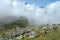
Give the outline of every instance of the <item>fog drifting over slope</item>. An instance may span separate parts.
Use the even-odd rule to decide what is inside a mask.
[[[0,0],[0,20],[2,20],[3,19],[3,21],[8,22],[8,21],[16,20],[17,18],[21,16],[27,17],[28,19],[30,24],[34,24],[34,25],[41,25],[41,24],[53,24],[53,23],[56,23],[57,24],[57,23],[60,23],[59,19],[60,20],[60,1],[56,1],[57,2],[52,3],[43,8],[36,6],[35,4],[26,4],[26,3],[19,1],[16,0],[12,2],[11,0]],[[6,18],[9,17],[8,19],[8,21],[4,21],[7,20]],[[12,17],[14,17],[12,18]],[[10,17],[11,17],[11,18]],[[5,20],[4,19],[5,19]]]

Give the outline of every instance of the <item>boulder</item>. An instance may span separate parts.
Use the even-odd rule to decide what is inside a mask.
[[[19,40],[23,38],[23,35],[19,35],[21,36],[16,37],[16,39],[20,39]]]
[[[38,37],[38,35],[35,31],[31,31],[29,34],[29,38],[33,38]]]

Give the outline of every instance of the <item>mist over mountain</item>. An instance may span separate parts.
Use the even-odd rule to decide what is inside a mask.
[[[57,1],[50,4],[45,7],[41,8],[43,7],[36,6],[35,4],[30,4],[16,0],[13,1],[9,0],[0,0],[0,21],[1,19],[0,23],[6,23],[11,22],[20,18],[20,16],[26,17],[31,25],[35,25],[48,24],[60,24],[60,1]]]

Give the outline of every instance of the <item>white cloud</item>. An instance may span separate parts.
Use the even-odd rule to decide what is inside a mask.
[[[22,2],[15,0],[11,5],[11,0],[5,0],[7,1],[3,0],[0,0],[0,18],[3,18],[7,16],[11,16],[15,17],[24,16],[28,18],[30,23],[33,24],[39,24],[37,25],[41,24],[54,23],[60,23],[59,21],[60,19],[60,1],[58,1],[46,6],[45,8],[41,8],[37,6],[34,4],[24,4],[24,2]]]
[[[60,1],[57,1],[47,6],[46,12],[47,11],[48,14],[48,22],[50,22],[50,23],[60,23],[59,21],[60,21]],[[48,10],[48,11],[47,11]]]

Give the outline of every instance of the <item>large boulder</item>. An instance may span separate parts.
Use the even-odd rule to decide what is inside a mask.
[[[33,38],[38,37],[38,35],[35,31],[31,31],[29,34],[29,38]]]

